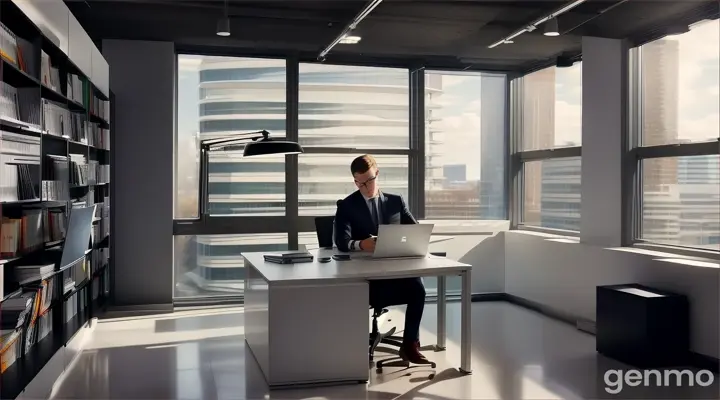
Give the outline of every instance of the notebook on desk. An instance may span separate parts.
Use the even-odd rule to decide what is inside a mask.
[[[283,264],[290,264],[312,262],[314,258],[309,252],[305,251],[297,252],[299,251],[291,251],[287,252],[283,252],[269,253],[263,255],[265,261],[274,263]]]

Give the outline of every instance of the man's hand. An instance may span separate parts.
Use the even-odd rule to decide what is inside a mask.
[[[360,247],[362,251],[369,252],[374,252],[376,244],[376,238],[377,237],[373,236],[369,238],[361,241],[360,243]]]

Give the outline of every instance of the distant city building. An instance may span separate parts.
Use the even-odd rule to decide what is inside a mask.
[[[443,175],[446,185],[464,184],[466,181],[467,166],[464,164],[447,164],[443,166]]]
[[[507,175],[506,160],[508,156],[507,152],[506,111],[506,102],[498,100],[498,93],[505,93],[507,85],[507,78],[503,75],[483,75],[481,85],[481,127],[480,184],[478,189],[480,197],[480,211],[477,218],[487,220],[503,220],[508,219],[507,206]]]

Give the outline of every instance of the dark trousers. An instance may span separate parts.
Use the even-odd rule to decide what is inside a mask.
[[[425,303],[426,292],[421,278],[406,278],[402,279],[376,280],[369,282],[369,291],[370,305],[374,308],[382,308],[384,307],[407,304],[403,337],[405,343],[413,343],[419,340],[419,331]]]

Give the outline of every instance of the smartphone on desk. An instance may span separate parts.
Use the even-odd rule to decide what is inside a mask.
[[[347,261],[351,259],[350,255],[346,254],[335,254],[331,257],[335,260],[338,261]]]

